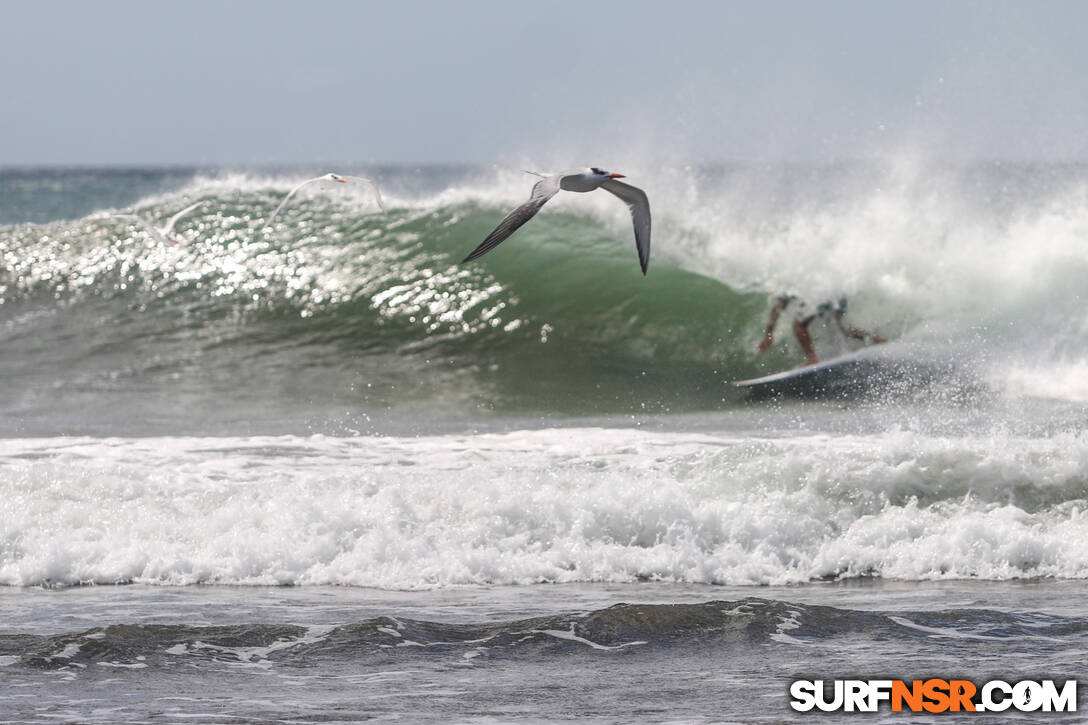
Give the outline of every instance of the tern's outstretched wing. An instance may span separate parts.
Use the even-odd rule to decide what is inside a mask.
[[[385,212],[385,208],[379,188],[376,183],[366,178],[354,176],[343,176],[343,178],[351,182],[361,184],[370,188],[374,192],[378,205]]]
[[[487,236],[483,242],[464,259],[462,263],[476,259],[492,249],[505,240],[535,215],[545,203],[559,191],[560,176],[554,176],[541,179],[534,186],[530,199],[508,214],[496,228]]]
[[[149,222],[140,216],[133,214],[118,214],[112,215],[114,218],[134,220],[139,224],[156,240],[162,244],[169,244],[164,235]]]
[[[173,228],[180,219],[205,203],[204,201],[199,201],[183,209],[171,217],[161,232],[166,236],[173,234]]]
[[[317,177],[305,181],[294,187],[284,198],[279,205],[264,223],[265,228],[270,227],[272,222],[288,202],[300,189],[309,184],[323,180],[326,177]]]
[[[651,226],[651,215],[647,195],[640,189],[614,179],[609,179],[602,183],[601,187],[619,198],[627,204],[632,216],[637,250],[642,271],[645,276],[647,270],[650,252]]]

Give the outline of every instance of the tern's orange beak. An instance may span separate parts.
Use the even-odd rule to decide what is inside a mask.
[[[348,180],[340,178],[342,179],[337,179],[335,180],[339,183],[347,183],[347,181]]]
[[[617,179],[618,178],[626,178],[625,175],[616,173],[611,173],[610,175],[609,173],[609,178]]]

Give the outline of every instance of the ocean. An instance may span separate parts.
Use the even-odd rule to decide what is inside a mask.
[[[627,208],[609,193],[560,194],[508,241],[475,262],[460,263],[536,181],[516,167],[0,169],[0,722],[624,722],[797,723],[843,716],[793,710],[790,685],[797,680],[1088,680],[1088,165],[1041,163],[935,164],[900,158],[883,163],[617,167],[649,195],[655,224],[648,275],[640,274]],[[773,298],[787,292],[814,303],[846,297],[849,322],[890,340],[872,349],[897,364],[895,379],[847,397],[752,400],[730,383],[798,366],[804,358],[784,318],[766,355],[756,352]],[[296,184],[330,170],[372,178],[382,187],[385,213],[364,187],[303,188],[267,231],[261,223]],[[900,713],[884,707],[848,718],[866,722],[984,722],[976,713]],[[823,358],[848,351],[848,341],[818,321],[811,328]],[[197,201],[164,245],[127,214],[158,225]],[[1000,720],[1078,722],[1077,713],[1009,711]]]

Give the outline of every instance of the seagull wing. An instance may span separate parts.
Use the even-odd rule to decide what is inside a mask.
[[[144,228],[154,239],[163,244],[168,244],[168,242],[160,230],[156,229],[152,224],[140,216],[133,214],[120,214],[116,215],[112,215],[114,218],[134,220]]]
[[[205,203],[204,201],[199,201],[183,209],[171,217],[170,218],[164,228],[162,229],[162,233],[167,236],[171,235],[176,224],[180,219]]]
[[[272,222],[288,202],[300,189],[309,184],[323,180],[326,177],[318,177],[304,181],[297,185],[286,195],[279,205],[269,217],[263,225],[265,228],[270,227]]]
[[[642,271],[645,276],[647,270],[650,252],[651,228],[651,215],[647,196],[641,189],[614,179],[609,179],[602,183],[601,187],[621,199],[628,207],[632,216],[637,250]]]
[[[368,187],[373,191],[378,204],[381,209],[385,212],[385,208],[379,188],[376,183],[366,178],[354,176],[343,176],[343,178],[351,182],[363,185]]]
[[[545,203],[559,191],[560,176],[554,176],[541,179],[534,186],[530,199],[508,214],[496,228],[487,236],[483,242],[464,259],[462,263],[476,259],[492,249],[505,240],[535,215]]]

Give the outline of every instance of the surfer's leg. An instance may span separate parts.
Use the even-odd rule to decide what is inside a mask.
[[[852,326],[847,325],[844,329],[847,335],[852,338],[873,343],[885,343],[887,340],[878,334],[868,332]]]
[[[808,326],[816,316],[811,316],[803,320],[795,320],[793,324],[793,331],[806,356],[805,365],[812,365],[818,363],[819,360],[815,352],[811,336],[808,330]]]
[[[837,315],[835,319],[840,329],[845,336],[865,342],[866,341],[873,343],[883,343],[887,340],[878,334],[866,331],[848,324],[844,322],[841,315]]]

